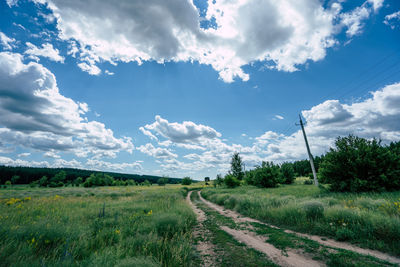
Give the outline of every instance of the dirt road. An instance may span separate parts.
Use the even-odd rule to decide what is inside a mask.
[[[348,250],[360,254],[370,256],[395,264],[400,265],[400,259],[396,257],[377,251],[361,248],[345,242],[340,242],[322,237],[318,236],[305,234],[296,232],[289,230],[284,230],[285,233],[294,234],[300,237],[306,238],[317,242],[322,245],[329,247]],[[232,218],[236,222],[254,222],[266,225],[272,228],[279,229],[281,228],[260,221],[252,218],[245,217],[234,211],[226,209],[222,207],[204,199],[201,195],[200,191],[198,191],[199,197],[202,202],[222,215],[228,217]]]

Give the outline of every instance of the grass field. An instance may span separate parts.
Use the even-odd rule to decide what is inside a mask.
[[[284,185],[277,188],[262,189],[250,186],[242,186],[235,189],[209,188],[203,190],[202,195],[207,199],[218,204],[237,211],[244,215],[283,227],[302,232],[332,237],[338,240],[351,242],[360,246],[378,250],[399,256],[400,252],[400,192],[370,193],[355,194],[347,193],[331,193],[311,185],[303,185],[301,178],[292,185]]]
[[[0,266],[197,266],[201,265],[200,253],[195,249],[196,239],[193,234],[196,223],[196,216],[185,199],[188,190],[202,189],[202,195],[211,201],[237,211],[245,215],[289,229],[336,238],[399,256],[400,252],[400,192],[352,194],[331,193],[311,185],[303,185],[299,178],[295,184],[268,189],[245,186],[234,189],[205,187],[200,183],[185,187],[180,185],[103,187],[90,188],[76,187],[48,188],[31,188],[27,186],[16,186],[0,189]],[[237,242],[233,237],[221,230],[220,225],[226,225],[234,229],[241,229],[233,221],[220,215],[199,201],[195,193],[191,199],[207,214],[203,226],[210,234],[209,239],[214,244],[213,259],[217,266],[276,266],[265,255]],[[282,250],[290,249],[303,250],[331,266],[375,266],[378,261],[346,251],[333,253],[316,243],[262,225],[252,224],[257,234],[269,236],[269,243]]]
[[[185,191],[180,185],[163,187],[157,186],[145,187],[135,186],[117,187],[75,188],[71,187],[54,189],[31,188],[22,186],[0,190],[0,266],[167,266],[190,266],[195,254],[193,250],[191,230],[195,222],[195,215],[184,200]]]

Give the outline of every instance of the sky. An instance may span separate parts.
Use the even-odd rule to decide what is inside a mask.
[[[328,152],[337,137],[351,134],[366,138],[379,138],[384,144],[400,140],[400,1],[396,0],[280,0],[114,0],[0,0],[0,164],[14,166],[67,167],[116,172],[161,175],[199,179],[227,173],[233,153],[239,152],[248,169],[267,161],[278,163],[308,158],[301,130],[296,124],[300,113],[307,123],[305,127],[313,156]]]

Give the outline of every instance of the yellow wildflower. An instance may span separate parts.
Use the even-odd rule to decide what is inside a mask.
[[[120,234],[120,230],[116,229],[118,230],[115,230],[116,235],[117,234]]]

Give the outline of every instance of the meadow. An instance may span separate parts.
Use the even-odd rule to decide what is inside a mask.
[[[30,188],[26,186],[14,186],[0,191],[0,266],[164,266],[191,266],[195,255],[192,244],[192,229],[196,221],[195,215],[184,199],[186,192],[180,185],[161,186],[136,186],[87,188],[77,187],[47,188]]]
[[[348,241],[362,247],[373,249],[389,253],[396,256],[400,256],[400,191],[376,193],[339,193],[329,192],[325,189],[303,184],[305,178],[297,178],[293,185],[281,185],[276,188],[259,188],[252,186],[243,186],[232,189],[222,188],[209,188],[202,190],[203,197],[226,208],[235,210],[244,215],[250,217],[285,228],[301,232],[331,237],[341,241]]]

